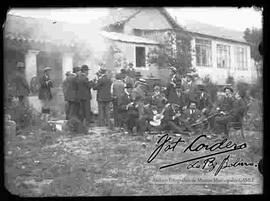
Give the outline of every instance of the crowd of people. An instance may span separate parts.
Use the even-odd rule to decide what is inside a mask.
[[[98,126],[105,126],[127,132],[131,135],[143,135],[152,132],[173,132],[188,136],[205,131],[209,132],[209,137],[215,136],[221,133],[228,135],[228,124],[231,122],[240,122],[244,115],[247,109],[247,104],[245,101],[245,91],[235,90],[229,86],[224,87],[223,91],[225,95],[221,97],[218,97],[216,101],[212,101],[210,96],[203,82],[193,80],[192,74],[188,74],[184,76],[180,75],[175,67],[171,67],[171,76],[167,86],[162,86],[161,83],[155,83],[150,87],[148,82],[142,78],[141,72],[136,72],[131,62],[127,68],[121,69],[120,73],[116,74],[114,80],[111,80],[107,74],[105,66],[101,65],[100,69],[96,74],[96,78],[92,80],[88,80],[88,74],[89,68],[86,64],[79,67],[73,67],[73,72],[66,72],[66,78],[63,83],[63,90],[65,102],[65,111],[67,120],[77,119],[86,127],[90,127],[92,122],[94,122],[94,117],[91,111],[91,107],[90,103],[92,98],[91,90],[97,90],[98,114]],[[49,103],[52,98],[50,89],[53,85],[49,75],[51,68],[47,67],[43,69],[44,73],[40,78],[39,98],[42,102],[42,113],[46,119],[50,112]],[[25,86],[25,95],[29,94],[30,91],[26,81],[21,76],[17,76],[22,84],[18,84],[18,88]],[[112,125],[110,112],[111,104],[113,107],[113,123]],[[20,61],[17,65],[18,72],[24,66]],[[22,102],[24,98],[19,94]]]

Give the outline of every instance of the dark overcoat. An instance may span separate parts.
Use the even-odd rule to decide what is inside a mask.
[[[40,82],[39,95],[39,99],[42,100],[50,100],[52,99],[51,88],[53,87],[52,82],[50,78],[44,74],[44,75],[40,77],[39,82]]]
[[[111,91],[111,87],[112,81],[105,75],[98,79],[98,80],[96,84],[93,88],[95,90],[97,90],[97,101],[100,102],[98,101],[106,102],[110,102],[112,100]]]
[[[30,89],[28,84],[24,75],[19,73],[18,74],[17,72],[12,80],[12,85],[14,86],[15,92],[15,96],[19,97],[20,96],[28,96],[30,92]]]

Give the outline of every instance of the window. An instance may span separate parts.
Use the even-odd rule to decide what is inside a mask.
[[[212,66],[212,52],[211,41],[209,40],[199,39],[195,39],[196,57],[196,65],[199,66]]]
[[[146,58],[145,47],[136,47],[136,67],[145,67],[146,65]]]
[[[235,54],[237,69],[240,70],[247,70],[247,52],[246,48],[240,47],[236,47],[235,50]]]
[[[230,68],[231,64],[230,51],[230,46],[226,45],[224,45],[218,44],[217,47],[217,67],[220,68]]]

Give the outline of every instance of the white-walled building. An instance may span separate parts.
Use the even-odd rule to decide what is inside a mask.
[[[135,68],[140,71],[146,76],[150,74],[161,79],[168,79],[168,72],[164,69],[159,69],[147,64],[147,54],[153,45],[158,46],[163,35],[169,31],[171,32],[186,31],[190,33],[192,37],[192,66],[196,68],[197,72],[200,77],[210,76],[213,82],[224,85],[228,76],[232,76],[235,81],[243,81],[249,83],[256,81],[257,73],[251,58],[250,50],[250,46],[243,38],[243,33],[238,32],[211,26],[208,25],[204,27],[195,25],[183,27],[174,20],[164,8],[119,8],[111,10],[109,17],[104,19],[104,26],[107,33],[106,37],[112,42],[116,42],[128,60],[134,63]],[[143,43],[134,38],[134,36],[140,37],[140,41],[143,41],[143,38],[152,40],[148,43]],[[117,37],[112,37],[112,35],[117,35]]]

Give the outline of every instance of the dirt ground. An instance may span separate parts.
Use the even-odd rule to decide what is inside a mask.
[[[114,196],[137,195],[162,195],[215,194],[253,194],[262,193],[262,176],[256,167],[247,167],[227,168],[221,171],[219,175],[246,175],[253,176],[261,182],[257,184],[248,185],[224,184],[156,184],[151,183],[151,177],[158,175],[168,175],[172,174],[185,175],[212,175],[215,173],[206,173],[202,170],[187,170],[186,165],[184,164],[160,170],[160,166],[179,161],[179,155],[181,151],[188,144],[179,144],[174,152],[170,151],[166,152],[162,151],[158,157],[149,164],[147,160],[156,147],[157,136],[152,135],[149,139],[143,136],[130,136],[123,133],[111,131],[105,128],[93,127],[87,135],[69,136],[64,133],[56,132],[46,132],[36,127],[25,131],[15,139],[12,143],[6,139],[5,154],[5,184],[7,189],[13,194],[21,196]],[[247,149],[231,153],[232,158],[239,157],[246,161],[258,162],[262,156],[262,132],[245,131],[246,139],[242,139],[240,133],[232,131],[231,140],[239,143],[245,141],[248,145]],[[185,153],[185,158],[195,157],[193,153]],[[206,150],[199,153],[208,153]]]

